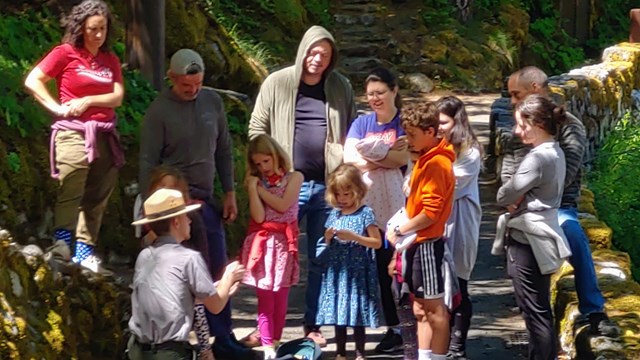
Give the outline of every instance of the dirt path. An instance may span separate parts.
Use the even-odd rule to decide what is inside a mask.
[[[481,184],[481,196],[483,212],[478,260],[470,282],[470,288],[474,309],[474,315],[469,336],[467,352],[469,359],[478,360],[482,359],[501,360],[521,358],[526,345],[524,334],[524,324],[519,314],[514,310],[515,304],[511,282],[506,276],[504,258],[490,255],[490,250],[494,235],[496,217],[500,210],[495,203],[495,184],[488,183]],[[480,95],[457,95],[465,102],[473,125],[483,144],[488,143],[490,105],[500,94],[482,94]],[[241,337],[254,330],[257,304],[253,291],[245,287],[235,296],[233,317],[236,336]],[[285,341],[303,336],[301,325],[304,309],[304,289],[306,285],[304,281],[291,290],[287,322],[283,337]],[[373,350],[384,334],[384,328],[368,329],[367,357],[373,359],[401,359],[403,354],[383,355],[375,354]],[[335,354],[334,334],[332,327],[324,327],[323,332],[330,344],[324,349],[325,359],[331,359]],[[438,93],[419,98],[406,97],[406,101],[434,100],[447,93]],[[303,270],[306,269],[306,249],[303,245],[300,256]],[[354,351],[353,344],[347,350]],[[305,240],[301,239],[300,244],[306,244]],[[305,273],[300,277],[305,280]]]

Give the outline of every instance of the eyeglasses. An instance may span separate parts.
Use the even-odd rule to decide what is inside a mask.
[[[372,98],[376,97],[380,98],[388,92],[390,90],[386,90],[382,91],[375,91],[366,93],[367,98],[371,99]]]

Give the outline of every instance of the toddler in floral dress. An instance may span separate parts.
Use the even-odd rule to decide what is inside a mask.
[[[334,207],[327,219],[324,239],[328,246],[321,255],[321,259],[326,259],[326,267],[323,274],[316,325],[335,325],[337,353],[336,359],[346,359],[346,327],[353,327],[356,349],[356,359],[365,359],[365,327],[378,327],[380,312],[380,294],[374,249],[380,248],[382,242],[380,231],[376,224],[375,216],[371,208],[363,204],[363,198],[367,191],[367,187],[363,181],[360,171],[354,165],[342,164],[330,175],[327,183],[326,202]]]

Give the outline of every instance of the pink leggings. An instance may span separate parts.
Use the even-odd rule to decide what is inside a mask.
[[[261,342],[263,346],[268,346],[273,345],[274,340],[280,341],[285,323],[286,311],[287,313],[289,288],[282,288],[276,292],[268,290],[257,289],[258,305],[258,326],[260,333]]]

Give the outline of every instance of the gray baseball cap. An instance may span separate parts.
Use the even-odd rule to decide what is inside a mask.
[[[204,72],[205,68],[203,61],[200,55],[195,51],[191,49],[180,49],[171,57],[170,64],[170,70],[173,74],[178,75],[196,74]]]

